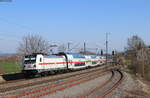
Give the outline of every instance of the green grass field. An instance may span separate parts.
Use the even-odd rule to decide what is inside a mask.
[[[16,72],[20,72],[21,71],[21,67],[20,64],[19,64],[15,62],[0,62],[0,74],[9,73]]]

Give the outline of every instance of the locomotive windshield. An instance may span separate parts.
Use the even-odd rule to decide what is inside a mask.
[[[36,61],[36,56],[31,55],[27,55],[26,57],[25,55],[24,62],[26,64],[35,63]]]

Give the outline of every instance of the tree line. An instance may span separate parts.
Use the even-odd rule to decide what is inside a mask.
[[[122,56],[123,59],[121,59],[122,63],[122,65],[126,65],[128,69],[130,69],[134,74],[142,77],[146,79],[150,80],[150,46],[145,44],[144,42],[139,36],[135,35],[130,38],[128,38],[127,45],[125,48],[125,50]]]

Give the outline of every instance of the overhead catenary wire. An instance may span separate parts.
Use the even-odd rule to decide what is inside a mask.
[[[5,23],[13,25],[22,29],[29,30],[27,31],[32,31],[34,30],[30,27],[23,24],[21,24],[7,20],[7,19],[0,17],[0,21]]]
[[[20,32],[22,31],[16,32],[11,32],[6,30],[5,31],[4,29],[5,33],[1,33],[0,31],[0,36],[3,36],[5,38],[6,36],[8,40],[8,36],[10,38],[14,38],[15,37],[16,38],[21,36],[17,36],[22,34],[20,33],[27,34],[31,34],[26,32],[28,32],[34,32],[36,31],[32,31],[34,30],[30,27],[23,24],[15,23],[17,22],[9,21],[8,19],[4,18],[3,19],[0,15],[0,22],[6,23],[7,24],[12,25],[16,27],[22,29],[20,30],[25,30],[27,31],[25,32]],[[8,31],[9,33],[8,35]],[[10,33],[11,33],[11,34],[10,35]],[[6,33],[6,32],[7,32],[7,33]]]

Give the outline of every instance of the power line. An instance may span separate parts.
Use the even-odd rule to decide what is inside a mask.
[[[32,30],[32,28],[21,24],[19,24],[15,22],[10,21],[4,18],[0,17],[0,21],[4,22],[8,24],[12,24],[20,28],[28,30]]]
[[[0,33],[0,36],[1,40],[8,40],[19,41],[20,36],[12,34],[4,33]]]
[[[1,17],[0,17],[0,21],[4,23],[10,24],[15,26],[28,31],[30,31],[30,32],[33,31],[33,29],[27,26],[21,24],[19,24],[15,22],[10,21],[9,20]],[[3,39],[0,40],[8,39],[8,37],[16,41],[18,41],[18,37],[22,37],[17,35],[21,35],[20,33],[22,32],[13,32],[13,33],[11,32],[11,34],[10,33],[8,34],[8,33],[0,33],[0,35]],[[10,32],[10,31],[7,31],[5,30],[5,32]],[[26,34],[26,32],[24,34]],[[15,33],[14,35],[13,33]],[[5,38],[6,36],[7,38]],[[19,33],[19,34],[16,34]],[[23,33],[23,32],[22,33]],[[14,37],[15,37],[15,38]]]
[[[79,43],[75,45],[74,46],[74,47],[69,50],[72,51],[74,49],[79,49],[77,47],[81,44]]]

